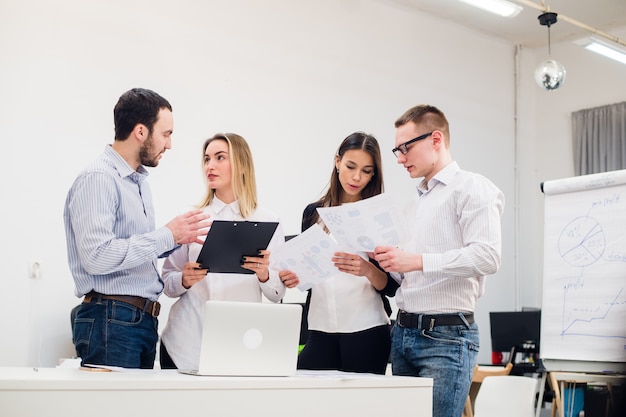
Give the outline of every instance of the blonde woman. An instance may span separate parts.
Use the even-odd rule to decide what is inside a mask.
[[[161,369],[197,369],[199,361],[204,303],[209,300],[261,302],[263,295],[272,302],[280,301],[285,294],[285,287],[278,276],[278,272],[269,269],[269,258],[271,249],[284,242],[284,235],[280,223],[267,249],[261,252],[258,257],[246,257],[242,264],[243,268],[251,270],[255,274],[227,273],[212,273],[205,269],[199,269],[200,265],[196,261],[202,246],[196,243],[185,245],[170,255],[165,261],[163,267],[164,292],[167,296],[178,299],[171,308],[166,326],[161,336],[160,361]],[[217,134],[204,142],[203,149],[203,165],[207,186],[207,193],[200,206],[210,216],[210,220],[225,220],[278,221],[277,215],[257,205],[256,181],[253,160],[249,146],[243,137],[232,133]]]

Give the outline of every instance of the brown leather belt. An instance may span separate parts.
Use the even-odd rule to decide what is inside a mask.
[[[160,303],[157,301],[151,301],[146,298],[136,296],[120,295],[107,295],[98,293],[94,291],[92,291],[85,295],[83,302],[85,303],[89,303],[93,301],[106,300],[112,300],[126,303],[138,308],[154,317],[158,316],[160,312]]]
[[[398,313],[396,322],[403,327],[414,328],[432,331],[434,327],[441,326],[464,325],[466,320],[470,324],[474,324],[474,317],[473,313],[465,314],[436,314],[434,315],[409,313],[404,311],[399,311]]]

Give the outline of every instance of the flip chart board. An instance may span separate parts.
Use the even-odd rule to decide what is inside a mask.
[[[545,182],[542,187],[545,196],[544,239],[544,266],[541,332],[541,356],[548,371],[613,371],[622,372],[626,370],[626,170],[621,170]]]

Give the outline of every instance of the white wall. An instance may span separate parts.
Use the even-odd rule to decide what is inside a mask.
[[[540,181],[573,175],[568,119],[571,110],[623,100],[618,88],[592,86],[599,73],[616,83],[622,80],[625,69],[574,47],[552,45],[553,53],[563,51],[570,74],[563,90],[547,95],[525,77],[535,66],[533,51],[521,51],[520,97],[516,98],[516,68],[515,47],[402,7],[393,2],[369,0],[320,0],[313,2],[234,0],[228,2],[181,0],[174,2],[159,0],[4,0],[0,5],[0,124],[4,145],[0,166],[2,203],[0,225],[3,234],[0,259],[5,268],[0,297],[0,366],[54,366],[59,358],[73,356],[68,311],[78,303],[67,263],[62,217],[65,195],[77,172],[113,140],[112,108],[122,92],[136,86],[154,89],[173,103],[175,122],[173,146],[150,176],[159,225],[198,201],[204,192],[200,166],[200,147],[205,138],[219,131],[238,132],[248,140],[255,156],[261,204],[280,214],[286,234],[298,233],[302,208],[322,193],[332,169],[332,159],[339,142],[352,131],[363,130],[376,135],[383,147],[386,190],[404,203],[417,185],[395,163],[392,152],[395,118],[412,105],[429,102],[442,108],[451,122],[453,155],[463,168],[487,175],[505,192],[507,204],[503,221],[503,268],[488,281],[487,294],[479,302],[477,314],[482,330],[480,362],[490,362],[488,312],[541,304],[542,195],[538,192]],[[43,276],[37,281],[27,277],[27,266],[32,259],[41,262]],[[516,193],[516,160],[519,165],[519,202]],[[515,108],[520,107],[516,140]],[[573,71],[574,65],[585,69],[582,75]],[[525,284],[517,291],[516,279]],[[518,222],[523,230],[516,236]],[[166,307],[172,302],[162,297]]]
[[[522,87],[520,96],[518,156],[519,166],[519,229],[518,276],[521,283],[520,295],[525,304],[532,301],[534,306],[541,298],[543,267],[543,195],[540,189],[541,182],[574,176],[571,119],[571,113],[583,109],[626,101],[626,66],[577,46],[572,41],[552,45],[552,58],[557,59],[567,68],[566,81],[560,89],[548,92],[535,86],[533,77],[534,69],[548,57],[545,48],[533,51],[523,50],[520,62],[520,82]],[[626,35],[626,27],[610,32],[623,39]]]

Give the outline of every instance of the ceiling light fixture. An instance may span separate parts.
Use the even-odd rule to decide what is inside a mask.
[[[609,42],[594,36],[590,36],[576,41],[574,43],[587,49],[615,60],[624,64],[626,64],[626,48],[622,47],[618,44],[614,42]]]
[[[565,79],[566,73],[565,67],[557,61],[550,58],[540,64],[535,71],[535,80],[540,87],[546,90],[551,91],[559,88],[563,83]],[[548,11],[538,16],[540,24],[548,27],[548,55],[551,56],[550,45],[550,27],[557,22],[557,13],[550,12]]]
[[[458,0],[460,1],[473,6],[504,17],[514,17],[518,15],[523,8],[518,5],[505,0]]]
[[[623,63],[626,58],[620,56],[620,54],[626,55],[626,41],[615,36],[597,29],[584,23],[559,13],[560,19],[592,33],[592,35],[588,38],[577,41],[575,43],[595,52],[602,54],[606,51],[608,57]],[[529,0],[513,0],[517,3],[520,3],[531,8],[544,12],[551,11],[543,4],[537,4]]]

